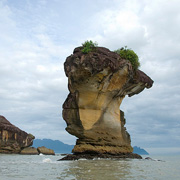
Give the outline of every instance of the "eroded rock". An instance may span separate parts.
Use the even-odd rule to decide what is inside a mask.
[[[39,153],[37,149],[38,148],[30,147],[26,147],[28,148],[24,148],[20,153],[20,154],[27,155],[39,155]]]
[[[1,116],[0,117],[0,153],[20,153],[21,149],[31,146],[33,143],[34,136],[23,131],[9,122],[5,117]]]
[[[41,153],[45,155],[55,155],[55,154],[54,150],[46,148],[47,147],[41,146],[43,147],[38,147],[37,149],[39,153]]]
[[[69,56],[64,64],[65,73],[68,78],[68,87],[70,92],[66,100],[63,105],[63,117],[67,124],[67,131],[78,138],[75,146],[73,150],[74,154],[83,153],[115,154],[114,155],[125,153],[130,154],[133,150],[131,143],[130,136],[126,130],[125,125],[124,113],[119,110],[122,101],[126,95],[131,96],[139,93],[145,89],[143,88],[150,88],[153,83],[152,79],[140,70],[134,71],[130,62],[122,58],[116,53],[102,47],[97,47],[95,51],[85,54],[81,53],[82,47],[79,47],[74,50],[73,55]]]

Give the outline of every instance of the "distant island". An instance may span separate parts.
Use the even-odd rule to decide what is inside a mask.
[[[135,153],[141,155],[149,155],[149,153],[145,150],[139,147],[135,146],[133,148],[133,153]]]
[[[33,142],[33,147],[38,148],[36,147],[44,146],[50,149],[53,149],[55,153],[71,153],[72,150],[74,146],[75,145],[71,145],[65,144],[62,142],[58,140],[44,139],[40,140],[42,139],[35,139]],[[133,153],[135,153],[141,155],[148,155],[148,152],[141,148],[136,146],[132,147],[134,148]]]

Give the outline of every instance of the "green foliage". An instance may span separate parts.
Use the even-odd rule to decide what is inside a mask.
[[[88,40],[86,41],[82,44],[83,48],[82,51],[85,55],[86,54],[90,52],[94,50],[93,49],[97,47],[98,44],[97,43],[90,40],[89,42]]]
[[[140,64],[139,59],[137,55],[133,50],[129,49],[128,50],[126,45],[125,47],[123,47],[120,49],[115,50],[114,52],[118,53],[121,57],[127,60],[129,60],[134,70],[137,70],[140,66]]]

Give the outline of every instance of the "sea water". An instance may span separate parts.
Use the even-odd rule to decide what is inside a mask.
[[[56,161],[64,156],[57,154],[55,156],[35,155],[8,155],[0,154],[0,180],[60,180],[123,180],[180,180],[180,156],[152,156],[152,160],[140,159],[125,159],[117,160],[107,159],[103,159],[85,160],[85,159],[74,161]]]

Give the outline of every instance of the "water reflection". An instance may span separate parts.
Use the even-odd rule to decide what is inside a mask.
[[[132,165],[131,160],[109,160],[111,159],[106,160],[100,159],[102,160],[83,160],[73,161],[67,162],[66,167],[61,175],[62,175],[61,178],[64,177],[68,177],[68,179],[87,180],[97,180],[95,179],[102,180],[112,180],[127,179],[127,177],[130,177]]]
[[[0,154],[0,180],[12,179],[25,180],[33,180],[31,179],[40,180],[52,180],[56,179],[65,180],[133,180],[149,180],[156,179],[161,180],[168,179],[179,180],[180,178],[179,170],[180,162],[180,156],[159,157],[151,157],[154,159],[160,159],[165,161],[155,161],[142,159],[142,160],[135,159],[117,160],[90,160],[68,161],[56,161],[63,157],[59,156],[41,156],[35,155],[31,156],[27,155],[4,155]]]

